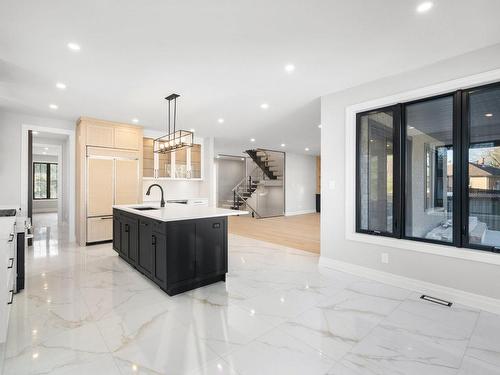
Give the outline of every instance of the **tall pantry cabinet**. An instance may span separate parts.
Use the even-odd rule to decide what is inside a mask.
[[[76,223],[77,240],[82,247],[88,244],[112,240],[113,221],[112,216],[112,206],[116,204],[134,204],[142,202],[143,148],[143,131],[141,127],[82,117],[77,121],[76,180],[76,194],[77,198],[76,211],[77,218]]]

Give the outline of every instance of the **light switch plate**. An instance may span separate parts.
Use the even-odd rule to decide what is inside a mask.
[[[335,181],[331,180],[330,182],[329,180],[329,188],[330,190],[334,190],[336,186],[336,185]]]

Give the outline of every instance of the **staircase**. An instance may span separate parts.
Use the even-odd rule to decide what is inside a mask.
[[[250,208],[252,212],[252,215],[256,214],[259,216],[255,209],[252,208],[247,201],[252,195],[254,191],[256,191],[259,184],[259,180],[252,180],[252,175],[246,177],[237,185],[233,189],[233,199],[231,209],[239,210],[242,206],[246,206]]]
[[[247,150],[246,152],[251,158],[255,164],[254,169],[237,184],[232,190],[233,194],[232,201],[228,201],[230,208],[238,210],[243,209],[251,211],[253,217],[261,217],[256,207],[251,206],[256,202],[253,196],[256,191],[261,188],[265,189],[266,185],[272,183],[273,185],[282,183],[283,177],[282,162],[274,160],[266,151],[259,149]]]
[[[268,153],[263,150],[256,149],[254,150],[247,150],[245,151],[269,179],[274,180],[283,180],[283,171],[280,171],[276,161],[269,157]]]

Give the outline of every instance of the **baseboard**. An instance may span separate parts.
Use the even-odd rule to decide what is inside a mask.
[[[320,256],[319,265],[370,279],[424,294],[428,294],[436,297],[490,312],[500,315],[500,300],[482,295],[472,293],[461,290],[398,275],[361,266]]]
[[[305,214],[316,213],[316,210],[314,209],[310,209],[312,210],[307,210],[293,211],[289,211],[285,212],[285,216],[290,216],[301,215]]]

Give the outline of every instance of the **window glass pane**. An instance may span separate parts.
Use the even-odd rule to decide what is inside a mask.
[[[358,222],[361,230],[366,230],[393,233],[393,183],[394,117],[393,111],[389,110],[364,115],[360,115],[358,133],[358,156],[359,176],[358,185],[360,202]]]
[[[47,165],[40,163],[34,163],[34,186],[33,193],[35,199],[47,199]]]
[[[470,93],[469,122],[470,126],[468,162],[469,178],[468,184],[469,188],[468,206],[469,210],[469,243],[474,244],[499,247],[500,243],[500,109],[500,88],[491,88]]]
[[[405,236],[448,242],[453,242],[453,217],[452,213],[453,203],[453,146],[453,96],[416,103],[406,106],[405,113],[407,138],[406,139],[406,178],[405,195],[406,199]]]
[[[56,164],[50,164],[50,198],[55,200],[58,196],[58,187],[57,182],[58,184],[58,165]]]

